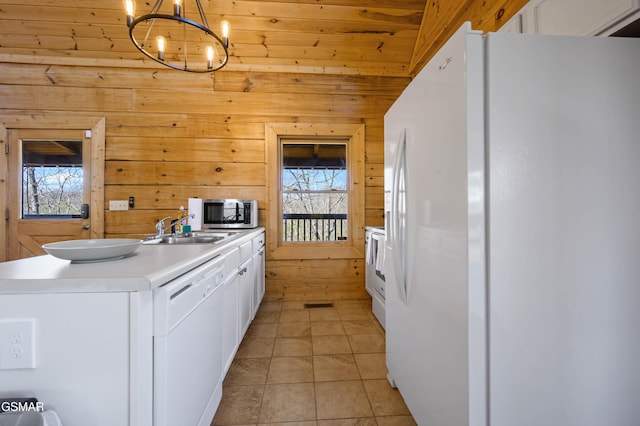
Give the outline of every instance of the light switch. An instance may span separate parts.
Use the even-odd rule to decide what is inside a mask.
[[[109,203],[109,210],[112,211],[125,211],[129,209],[129,201],[127,200],[110,200]]]

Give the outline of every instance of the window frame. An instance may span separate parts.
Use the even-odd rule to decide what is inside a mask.
[[[20,146],[20,153],[21,177],[20,181],[22,190],[19,198],[21,206],[19,217],[24,220],[56,219],[61,220],[70,220],[81,219],[81,206],[91,198],[90,180],[91,166],[91,140],[87,138],[70,137],[64,138],[51,138],[35,137],[37,138],[24,137],[19,140]],[[28,184],[25,180],[25,167],[32,167],[38,168],[43,167],[57,168],[61,165],[49,165],[41,164],[29,166],[25,166],[25,144],[29,144],[33,142],[40,143],[46,142],[56,145],[59,141],[66,142],[74,142],[78,143],[81,151],[79,162],[72,164],[66,164],[66,167],[79,167],[82,175],[82,188],[77,213],[62,213],[58,214],[54,213],[45,214],[25,213],[25,188]],[[78,133],[78,131],[66,131],[63,133]],[[58,130],[54,131],[59,135],[62,131]],[[50,155],[48,154],[41,154],[44,156]]]
[[[266,131],[267,175],[268,179],[267,190],[268,194],[267,217],[267,241],[270,257],[274,259],[317,259],[340,258],[358,258],[364,256],[364,220],[365,216],[364,197],[364,124],[297,123],[266,123]],[[290,242],[282,240],[282,199],[281,194],[282,168],[281,149],[282,143],[290,143],[290,139],[302,139],[325,141],[339,141],[346,144],[347,170],[348,175],[347,182],[348,204],[347,216],[348,240],[320,242]]]

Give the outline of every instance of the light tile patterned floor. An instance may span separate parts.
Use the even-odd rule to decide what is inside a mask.
[[[331,426],[393,426],[416,425],[398,391],[392,388],[386,378],[385,347],[384,331],[371,313],[370,301],[336,301],[333,308],[304,308],[304,302],[263,302],[243,341],[224,381],[222,401],[211,426],[252,425]]]

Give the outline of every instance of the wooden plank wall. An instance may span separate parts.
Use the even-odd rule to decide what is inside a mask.
[[[261,206],[260,224],[266,224],[265,122],[365,123],[366,144],[364,155],[366,171],[365,209],[367,225],[383,225],[383,118],[385,111],[435,50],[465,20],[472,20],[476,29],[493,30],[506,21],[525,0],[510,2],[503,0],[386,0],[382,1],[342,0],[261,0],[204,2],[210,22],[228,19],[232,24],[232,54],[228,66],[213,77],[157,68],[132,47],[126,31],[122,2],[55,0],[0,0],[0,115],[15,114],[34,120],[57,113],[106,117],[105,232],[107,237],[150,234],[157,219],[174,214],[191,196],[257,198]],[[316,300],[365,297],[363,258],[342,260],[284,261],[267,260],[267,299]],[[124,212],[108,212],[108,200],[135,197],[135,209]]]
[[[420,71],[462,24],[467,21],[471,22],[473,29],[485,32],[494,32],[499,29],[527,4],[529,0],[431,0],[426,2],[421,25],[414,50],[409,71],[412,76],[417,75]]]
[[[265,224],[266,183],[265,178],[265,122],[305,122],[366,123],[366,158],[366,225],[383,225],[383,114],[408,82],[405,78],[238,72],[221,70],[214,77],[160,69],[138,69],[27,63],[1,63],[0,68],[0,115],[25,114],[36,117],[62,112],[79,115],[103,114],[106,120],[105,209],[105,237],[140,236],[153,233],[155,220],[175,214],[181,205],[186,205],[188,197],[214,198],[221,197],[256,198],[260,205],[260,223]],[[364,259],[275,261],[267,258],[267,300],[316,300],[364,298]],[[128,211],[108,211],[108,200],[125,199],[135,196],[135,208]]]

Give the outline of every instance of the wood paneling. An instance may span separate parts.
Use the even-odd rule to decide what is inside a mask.
[[[264,185],[265,179],[264,164],[248,163],[236,163],[179,161],[166,162],[146,161],[107,161],[106,166],[106,182],[117,182],[121,184],[166,185],[180,184],[185,185],[218,185],[247,186]]]
[[[415,48],[409,69],[410,75],[415,76],[462,24],[466,21],[470,21],[473,29],[488,32],[496,31],[523,7],[530,0],[461,0],[457,1],[445,0],[431,0],[426,2],[419,35],[416,41]]]
[[[339,75],[414,76],[463,22],[471,20],[474,30],[495,31],[512,17],[529,0],[432,0],[394,0],[372,1],[348,0],[305,0],[247,1],[217,0],[202,2],[209,21],[214,29],[223,18],[231,23],[229,70],[252,72],[329,74]],[[138,67],[161,69],[159,65],[142,57],[129,40],[122,3],[91,0],[81,2],[42,0],[0,0],[0,45],[4,54],[27,56],[57,56],[60,64],[76,65],[81,60],[88,60],[99,66]],[[150,5],[139,1],[138,11],[149,9]]]
[[[180,138],[156,138],[153,144],[148,144],[136,137],[112,137],[110,141],[109,160],[127,160],[172,162],[179,157],[181,161],[202,162],[231,162],[264,163],[265,158],[264,139],[258,139],[250,140],[246,139]]]
[[[302,300],[313,301],[366,298],[367,294],[363,285],[365,269],[365,263],[363,259],[347,259],[339,260],[334,259],[330,260],[270,260],[266,273],[269,290],[265,295],[266,300]]]
[[[229,197],[256,198],[260,204],[260,224],[267,225],[265,123],[313,123],[364,124],[365,225],[383,225],[383,115],[414,75],[462,21],[471,20],[475,29],[493,30],[507,20],[526,0],[453,1],[437,0],[306,0],[202,1],[213,28],[223,15],[231,24],[231,56],[228,66],[213,76],[176,72],[145,58],[130,43],[121,1],[27,0],[0,0],[0,113],[27,127],[55,114],[61,124],[73,122],[72,118],[103,116],[106,120],[105,202],[103,212],[106,237],[140,236],[154,232],[154,221],[172,214],[192,196],[204,198]],[[267,259],[267,300],[321,300],[365,298],[363,258],[295,261]],[[135,196],[134,210],[108,212],[108,200],[123,199]],[[7,177],[0,170],[0,189]],[[151,6],[139,0],[139,9]]]
[[[229,198],[254,199],[258,200],[260,211],[266,208],[266,200],[265,187],[264,182],[257,186],[202,185],[188,185],[183,184],[163,185],[110,185],[106,187],[105,200],[115,200],[126,199],[130,196],[135,196],[135,211],[142,210],[156,210],[176,205],[191,197],[197,196],[204,199]],[[106,201],[104,208],[108,210],[108,201]],[[169,214],[176,213],[169,210]]]
[[[408,67],[420,26],[425,0],[363,2],[358,0],[332,1],[246,1],[217,0],[202,2],[211,27],[216,28],[222,17],[231,23],[231,55],[227,70],[357,75],[408,76]],[[106,58],[115,62],[140,59],[140,54],[129,41],[122,1],[105,2],[90,0],[79,3],[68,0],[57,2],[46,0],[0,0],[0,45],[4,53],[21,55],[56,56],[63,58]],[[150,4],[138,1],[138,12],[150,9]],[[144,67],[159,68],[151,60],[143,60]],[[172,3],[167,1],[165,7],[170,8]]]
[[[221,86],[214,93],[209,86],[198,91],[198,83],[185,80],[182,73],[175,74],[177,82],[184,81],[184,86],[169,85],[164,78],[155,79],[149,70],[37,64],[1,64],[5,72],[0,74],[0,93],[4,94],[0,112],[8,116],[20,116],[21,120],[37,122],[39,117],[51,114],[52,110],[65,110],[72,116],[91,116],[96,110],[106,117],[105,186],[104,218],[106,237],[140,237],[153,233],[155,220],[177,213],[178,207],[194,196],[205,198],[230,197],[255,198],[260,202],[260,224],[266,225],[265,122],[283,122],[288,123],[320,121],[348,124],[365,124],[365,133],[371,128],[371,141],[367,135],[365,151],[365,216],[367,225],[379,225],[381,221],[382,165],[383,159],[382,122],[384,112],[406,84],[406,79],[379,77],[349,77],[342,85],[338,76],[250,74],[222,71],[215,75]],[[361,259],[295,261],[291,263],[267,259],[267,299],[308,300],[365,298]],[[125,199],[134,195],[135,207],[128,211],[108,211],[108,200]],[[228,99],[241,99],[242,106],[229,111]],[[332,106],[332,100],[354,99],[358,102],[345,102],[338,108]],[[251,80],[251,90],[241,89],[247,78]],[[127,88],[122,78],[138,88]],[[220,105],[211,98],[221,99]],[[334,279],[320,278],[328,275]]]

